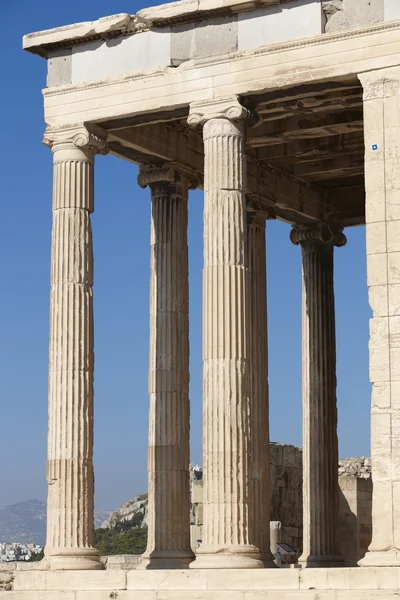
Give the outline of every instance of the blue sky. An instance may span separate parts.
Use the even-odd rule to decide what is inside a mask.
[[[46,61],[21,51],[22,36],[26,33],[121,12],[133,13],[145,5],[134,1],[76,0],[61,2],[46,0],[40,2],[1,0],[0,17],[3,21],[1,65],[3,89],[0,99],[2,126],[0,193],[1,202],[0,271],[2,286],[0,297],[0,380],[1,422],[0,445],[2,489],[0,506],[32,498],[46,499],[45,471],[47,414],[47,386],[52,159],[50,150],[41,144],[44,127],[41,89],[45,86]],[[150,201],[148,191],[141,190],[136,183],[137,167],[108,155],[98,158],[96,165],[96,211],[93,217],[95,249],[95,448],[96,506],[100,509],[114,509],[132,496],[148,489],[146,469],[148,402],[147,388]],[[301,250],[289,243],[289,225],[269,221],[267,242],[269,323],[271,440],[301,445]],[[370,385],[368,379],[368,323],[370,312],[367,300],[365,246],[365,228],[347,229],[348,245],[336,251],[335,268],[337,323],[339,433],[340,457],[369,455],[369,423]],[[189,214],[191,343],[192,461],[201,464],[201,294],[203,197],[201,192],[191,192]]]

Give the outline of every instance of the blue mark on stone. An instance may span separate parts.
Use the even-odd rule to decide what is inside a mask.
[[[377,144],[373,144],[372,146],[372,150],[374,151],[378,150],[378,146]]]

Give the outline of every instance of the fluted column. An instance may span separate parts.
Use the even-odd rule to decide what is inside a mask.
[[[343,560],[339,553],[338,536],[338,449],[337,426],[336,377],[336,346],[333,274],[333,246],[343,246],[347,241],[341,230],[334,230],[325,224],[314,228],[297,228],[291,231],[291,241],[302,246],[302,277],[303,383],[303,553],[299,561],[307,567],[330,567],[343,565]]]
[[[94,547],[94,478],[92,457],[93,453],[93,369],[94,365],[93,344],[93,254],[90,215],[94,209],[93,171],[95,151],[106,152],[104,139],[82,127],[64,131],[47,130],[44,142],[52,148],[54,163],[52,250],[50,315],[49,400],[47,480],[48,484],[46,557],[52,569],[102,569],[98,551]]]
[[[245,138],[245,123],[248,113],[235,98],[223,103],[211,103],[204,106],[192,105],[189,120],[192,125],[204,123],[203,133],[205,158],[204,187],[204,261],[203,284],[203,426],[204,512],[203,541],[192,568],[250,568],[262,566],[259,549],[254,545],[255,537],[252,516],[251,456],[252,432],[249,369],[250,322],[247,241]]]
[[[253,503],[252,520],[255,525],[254,532],[254,543],[260,550],[261,558],[265,567],[276,567],[271,553],[270,536],[270,455],[269,432],[269,398],[268,375],[268,345],[267,312],[266,253],[265,222],[268,215],[264,213],[248,212],[248,246],[250,289],[250,359],[249,363],[250,373],[250,386],[252,429],[251,458],[251,476]]]
[[[187,225],[188,219],[188,182],[171,168],[142,168],[139,177],[139,183],[142,187],[151,186],[151,272],[150,295],[150,352],[149,385],[150,402],[148,468],[149,485],[148,524],[148,541],[141,568],[154,569],[185,568],[195,558],[190,546],[189,413],[189,334]]]

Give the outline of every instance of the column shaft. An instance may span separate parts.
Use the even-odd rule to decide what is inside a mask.
[[[270,462],[268,364],[267,296],[266,265],[265,215],[249,213],[248,244],[250,286],[250,315],[251,337],[250,369],[251,411],[252,421],[251,474],[253,505],[252,519],[254,524],[254,544],[260,549],[261,559],[266,567],[274,566],[270,545]]]
[[[302,244],[303,284],[302,300],[303,346],[303,552],[300,562],[309,567],[325,567],[342,565],[343,561],[339,554],[338,543],[338,453],[337,426],[335,316],[333,278],[333,251],[334,241],[329,235],[325,238],[318,230],[304,230],[292,231],[292,241]],[[338,234],[338,244],[343,245],[343,234]]]
[[[94,373],[93,306],[93,256],[90,214],[93,210],[93,181],[94,149],[77,147],[73,141],[53,144],[54,166],[52,251],[50,311],[49,402],[48,456],[47,471],[48,486],[46,557],[53,569],[100,569],[99,552],[93,548],[94,538],[94,478],[92,457],[93,453],[93,377]]]
[[[188,194],[186,181],[175,181],[176,172],[168,169],[161,169],[150,172],[142,171],[138,181],[144,186],[152,179],[150,184],[152,199],[150,308],[150,359],[149,378],[150,412],[148,466],[149,478],[149,508],[147,549],[143,557],[142,568],[184,568],[195,558],[190,546],[189,415],[189,335],[187,215]],[[158,177],[171,178],[166,181],[153,181]]]
[[[204,512],[203,543],[192,566],[196,568],[249,568],[262,566],[259,550],[254,544],[254,526],[252,518],[251,451],[251,410],[249,378],[249,287],[247,245],[247,231],[244,132],[244,122],[234,122],[226,118],[212,118],[204,124],[205,173],[203,307],[203,456],[204,478]]]

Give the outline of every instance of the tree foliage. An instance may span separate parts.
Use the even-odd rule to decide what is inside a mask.
[[[145,550],[147,542],[147,526],[142,526],[144,516],[141,512],[137,512],[130,520],[117,522],[112,528],[99,528],[95,530],[95,546],[103,556],[125,554],[142,554]]]

